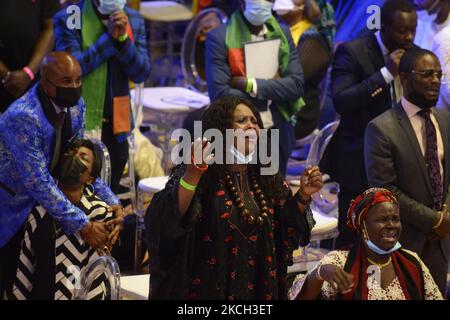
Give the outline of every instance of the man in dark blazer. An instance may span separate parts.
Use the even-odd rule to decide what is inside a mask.
[[[279,129],[280,139],[279,148],[280,172],[285,173],[287,162],[295,145],[295,140],[292,121],[299,109],[299,102],[304,90],[303,73],[295,46],[289,29],[285,26],[281,26],[272,15],[271,10],[274,1],[263,0],[263,4],[256,5],[253,1],[241,1],[241,10],[237,10],[230,18],[226,25],[222,24],[208,33],[206,39],[206,74],[209,96],[212,101],[221,96],[231,95],[250,100],[260,110],[265,128],[274,128]],[[243,55],[243,46],[245,42],[265,40],[275,38],[282,39],[278,56],[280,69],[275,79],[263,79],[247,77],[245,73],[245,59]]]
[[[340,45],[336,52],[332,75],[332,90],[333,102],[336,110],[340,115],[340,124],[325,151],[320,164],[321,171],[327,173],[340,185],[339,199],[339,236],[337,240],[337,247],[351,245],[355,240],[355,235],[346,225],[346,215],[350,201],[365,190],[368,186],[364,168],[363,145],[364,131],[369,121],[390,108],[401,96],[401,87],[397,71],[397,67],[401,57],[405,50],[412,47],[417,23],[417,16],[414,8],[408,0],[388,0],[381,9],[381,30],[373,34]]]
[[[449,115],[443,111],[439,111],[434,107],[438,99],[442,70],[438,59],[431,51],[414,48],[404,53],[399,68],[404,96],[398,104],[369,123],[365,133],[365,158],[366,170],[370,186],[388,188],[396,194],[400,207],[400,215],[403,229],[401,234],[400,241],[404,248],[417,252],[429,269],[436,283],[445,296],[447,277],[449,246],[450,218],[448,214],[448,205],[450,205],[449,182],[450,167],[449,132]]]

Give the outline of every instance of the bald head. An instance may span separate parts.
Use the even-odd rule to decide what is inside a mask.
[[[55,97],[56,93],[56,87],[71,88],[77,88],[81,86],[82,70],[77,60],[68,52],[60,51],[58,52],[49,52],[44,58],[41,64],[41,84],[44,91],[49,97]]]
[[[46,55],[42,61],[41,66],[41,76],[44,78],[50,78],[51,81],[53,75],[70,75],[72,74],[76,76],[81,75],[81,69],[79,64],[77,60],[70,54],[66,52],[62,51],[56,52],[51,52]]]

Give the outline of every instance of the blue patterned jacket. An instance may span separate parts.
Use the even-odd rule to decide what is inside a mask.
[[[138,83],[145,81],[148,77],[150,73],[150,64],[147,49],[145,23],[143,18],[140,13],[125,6],[124,10],[128,17],[129,23],[133,32],[134,41],[127,39],[119,50],[114,41],[106,31],[100,36],[94,44],[87,49],[83,51],[81,30],[83,27],[83,22],[81,18],[81,29],[68,29],[67,24],[68,19],[67,9],[63,9],[56,14],[53,19],[54,23],[55,51],[67,51],[76,58],[81,65],[83,76],[87,75],[109,59],[115,57],[123,68],[126,74],[133,82]],[[124,133],[117,136],[118,141],[124,141],[129,134]],[[76,4],[80,7],[80,16],[82,16],[82,9],[85,1],[81,1]],[[135,126],[131,117],[131,127]],[[112,100],[109,102],[112,107]],[[112,92],[113,96],[116,93]]]
[[[88,219],[84,212],[72,204],[58,188],[49,172],[48,168],[51,162],[55,143],[55,130],[46,117],[37,93],[37,84],[23,96],[14,102],[0,118],[0,247],[4,246],[20,228],[25,221],[32,208],[38,203],[59,222],[65,233],[70,234],[83,228]],[[85,106],[81,98],[76,106],[70,108],[73,136],[82,137],[83,131]],[[109,204],[118,204],[119,200],[101,180],[97,179],[94,184],[94,188],[99,197]],[[6,185],[7,189],[1,187]]]
[[[115,44],[113,39],[106,32],[100,36],[94,45],[90,46],[87,50],[83,51],[82,44],[81,29],[75,29],[70,30],[67,26],[68,16],[66,9],[59,11],[54,17],[54,25],[55,51],[66,51],[72,54],[78,61],[82,68],[83,76],[88,74],[110,58],[115,56],[124,68],[128,76],[133,82],[138,83],[145,81],[149,75],[150,71],[150,66],[149,57],[147,51],[145,25],[143,17],[136,11],[125,6],[124,10],[127,15],[133,32],[134,42],[129,39],[127,39],[123,47],[119,50]],[[82,9],[84,1],[80,1],[77,5]],[[81,28],[83,24],[81,20]]]

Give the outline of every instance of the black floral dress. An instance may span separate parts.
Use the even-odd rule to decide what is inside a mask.
[[[179,215],[178,202],[178,183],[181,172],[172,176],[165,189],[155,195],[145,217],[147,238],[150,257],[151,287],[149,297],[153,299],[256,299],[261,300],[284,299],[288,296],[285,281],[288,265],[292,264],[292,251],[309,242],[314,221],[309,207],[304,214],[300,212],[289,188],[285,181],[280,188],[280,197],[276,199],[267,199],[269,214],[263,225],[250,225],[243,219],[222,179],[203,192],[196,191],[188,211],[184,216]],[[238,188],[247,208],[251,213],[260,210],[249,187],[247,173],[230,173]]]

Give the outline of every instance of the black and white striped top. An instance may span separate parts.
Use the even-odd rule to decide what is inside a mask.
[[[90,247],[82,238],[79,231],[69,236],[65,234],[55,221],[53,222],[55,238],[54,245],[55,258],[54,295],[54,300],[71,300],[80,273],[88,264],[92,260],[98,256],[96,250]],[[15,283],[13,289],[13,294],[16,299],[23,300],[36,298],[36,294],[32,294],[35,277],[35,272],[39,259],[38,255],[39,250],[34,249],[40,245],[37,241],[43,241],[41,236],[35,236],[40,227],[46,224],[43,222],[50,217],[41,206],[36,206],[31,212],[27,220],[24,238],[20,254]],[[86,187],[83,192],[83,196],[77,206],[84,211],[91,221],[107,221],[113,218],[113,212],[107,212],[108,205],[95,195],[92,188]],[[104,299],[105,292],[109,292],[108,283],[104,277],[99,277],[92,285],[89,291],[87,299]],[[49,283],[49,288],[53,287],[53,283]]]

